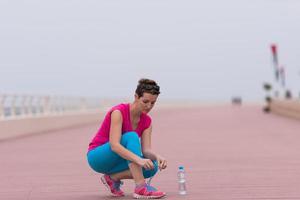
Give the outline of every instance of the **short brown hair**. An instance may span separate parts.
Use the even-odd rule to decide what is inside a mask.
[[[142,97],[143,95],[143,93],[149,93],[153,95],[159,95],[160,93],[160,88],[155,81],[150,79],[143,78],[139,80],[135,93],[139,96],[137,97]]]

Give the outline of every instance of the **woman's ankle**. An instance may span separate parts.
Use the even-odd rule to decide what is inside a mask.
[[[111,178],[110,179],[116,182],[120,181],[121,180],[117,178],[113,175],[107,175]]]
[[[144,179],[143,181],[140,181],[135,183],[136,187],[136,188],[143,187],[145,184],[146,183]]]

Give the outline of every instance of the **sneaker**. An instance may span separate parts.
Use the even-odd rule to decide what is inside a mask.
[[[155,188],[145,183],[144,185],[136,187],[134,192],[133,197],[137,199],[158,199],[163,197],[166,196],[166,193],[159,191]]]
[[[119,197],[124,196],[124,192],[120,189],[120,186],[124,183],[120,181],[116,181],[112,180],[110,176],[109,175],[105,175],[101,177],[101,180],[103,184],[107,187],[111,195],[115,197]]]

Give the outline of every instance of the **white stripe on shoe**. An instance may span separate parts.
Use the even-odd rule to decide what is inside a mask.
[[[133,198],[138,199],[158,199],[163,198],[167,195],[165,194],[158,196],[151,196],[141,195],[134,193],[133,194]]]

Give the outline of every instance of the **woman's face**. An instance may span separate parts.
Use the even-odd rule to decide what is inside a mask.
[[[143,93],[143,96],[139,97],[137,95],[135,96],[136,100],[138,103],[140,110],[144,113],[149,113],[155,104],[158,97],[158,95],[154,95],[149,93]]]

